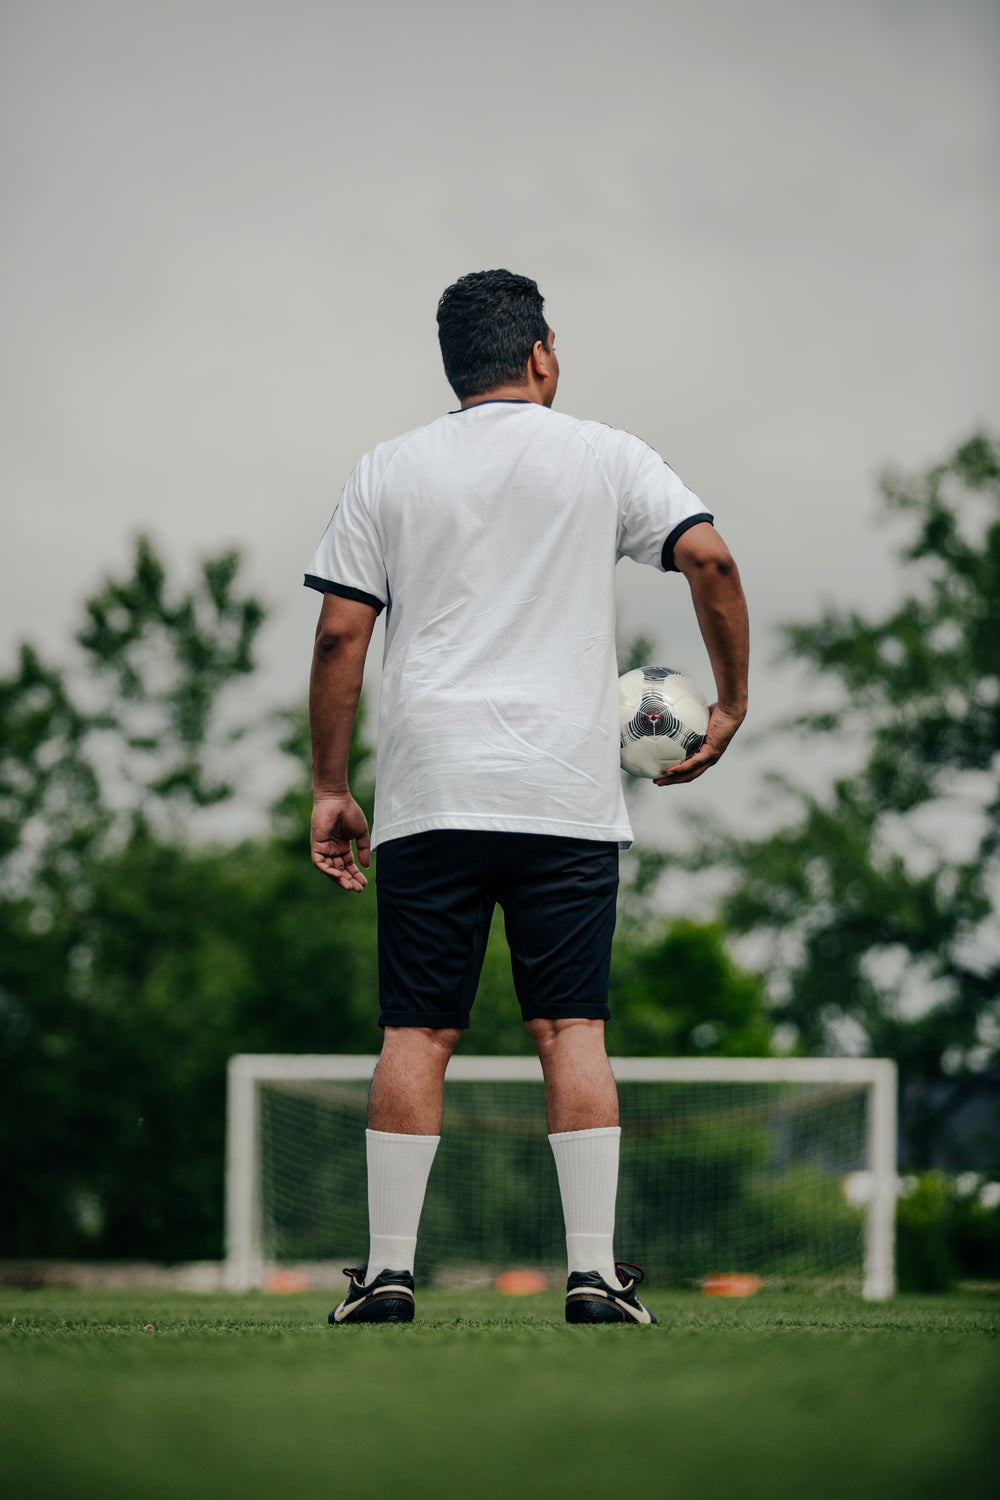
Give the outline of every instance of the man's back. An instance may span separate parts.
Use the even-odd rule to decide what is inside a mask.
[[[546,833],[615,841],[631,838],[620,789],[614,625],[614,564],[622,554],[659,566],[663,542],[673,528],[702,513],[700,503],[642,441],[615,429],[565,416],[533,402],[485,401],[380,446],[362,459],[350,480],[310,571],[389,605],[379,728],[375,841],[443,827]]]

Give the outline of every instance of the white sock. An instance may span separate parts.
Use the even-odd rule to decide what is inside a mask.
[[[549,1138],[556,1164],[565,1222],[568,1266],[569,1271],[597,1271],[611,1287],[619,1286],[614,1266],[613,1239],[618,1176],[620,1127],[607,1127],[550,1134]]]
[[[366,1284],[370,1284],[384,1269],[413,1272],[417,1233],[428,1177],[440,1137],[379,1132],[368,1129],[366,1133],[370,1243]]]

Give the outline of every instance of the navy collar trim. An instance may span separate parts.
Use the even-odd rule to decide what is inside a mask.
[[[449,412],[448,414],[464,414],[464,412],[473,410],[480,406],[491,404],[537,404],[532,402],[526,398],[487,398],[486,400],[474,402],[469,407],[463,408],[459,408]]]

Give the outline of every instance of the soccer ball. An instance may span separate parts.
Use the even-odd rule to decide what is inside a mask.
[[[632,775],[653,779],[661,776],[666,768],[685,759],[700,748],[707,730],[709,714],[707,701],[695,683],[675,669],[657,666],[643,666],[624,674],[619,678],[621,766]]]

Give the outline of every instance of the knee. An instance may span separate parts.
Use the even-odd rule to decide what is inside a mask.
[[[525,1023],[541,1059],[569,1046],[575,1050],[580,1045],[604,1049],[604,1020],[581,1017],[569,1017],[560,1019],[538,1018]]]
[[[452,1028],[432,1029],[428,1028],[426,1032],[430,1045],[450,1057],[461,1038],[464,1032],[459,1028]]]
[[[386,1027],[383,1044],[383,1051],[403,1052],[437,1058],[443,1056],[445,1061],[450,1057],[462,1035],[462,1030],[457,1028]]]
[[[540,1056],[550,1051],[556,1040],[558,1022],[546,1019],[537,1019],[526,1023],[527,1029]]]

